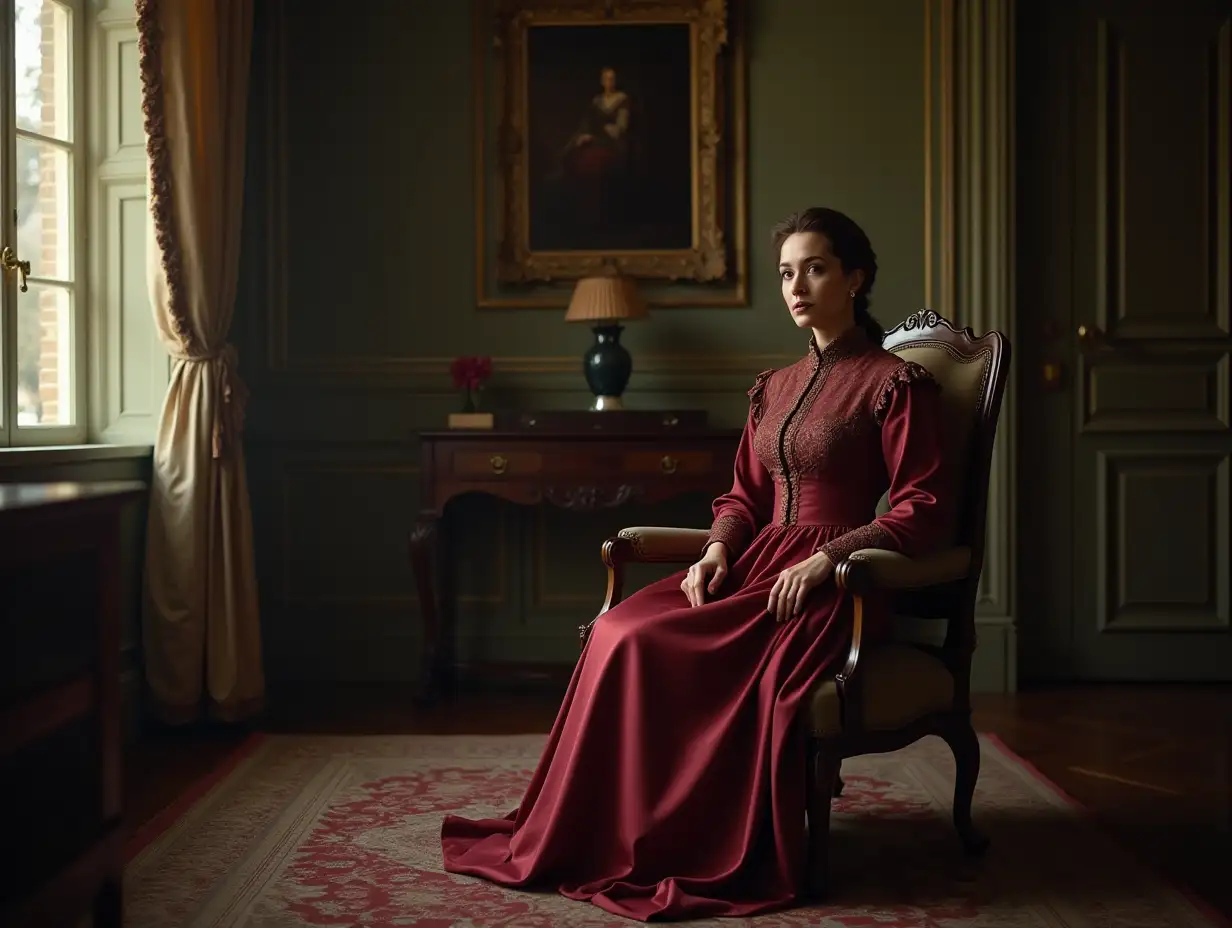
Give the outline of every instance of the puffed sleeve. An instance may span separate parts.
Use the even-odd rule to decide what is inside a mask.
[[[835,565],[855,551],[867,548],[889,549],[914,558],[948,542],[953,532],[955,509],[944,452],[944,411],[940,396],[940,385],[925,368],[914,362],[904,362],[888,376],[880,389],[875,414],[881,425],[881,442],[889,482],[888,511],[870,523],[846,533],[820,547]]]
[[[713,522],[702,549],[703,553],[712,542],[724,542],[731,560],[739,556],[759,530],[770,521],[773,511],[774,491],[773,478],[754,450],[753,439],[764,409],[766,386],[773,371],[767,370],[758,375],[749,393],[749,411],[736,454],[732,487],[730,491],[717,497],[713,503]]]

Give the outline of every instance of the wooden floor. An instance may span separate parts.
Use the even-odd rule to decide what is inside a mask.
[[[1232,920],[1232,687],[1090,687],[1057,688],[977,700],[976,724],[979,731],[992,732],[1083,805],[1144,860],[1175,879]],[[558,696],[501,693],[461,698],[451,706],[428,710],[412,709],[409,691],[396,688],[309,688],[275,690],[261,729],[272,732],[347,733],[510,733],[548,730],[555,713]],[[127,766],[129,826],[138,828],[218,765],[242,742],[247,732],[212,729],[150,735],[132,749]]]

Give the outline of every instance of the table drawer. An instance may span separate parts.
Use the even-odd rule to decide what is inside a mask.
[[[697,450],[683,450],[657,449],[655,450],[631,451],[623,453],[623,466],[626,473],[633,475],[657,474],[667,476],[677,475],[686,476],[699,476],[711,474],[716,469],[716,457],[713,452]]]
[[[451,468],[454,475],[461,478],[484,478],[530,476],[540,474],[544,468],[544,456],[539,452],[522,450],[510,451],[492,450],[462,450],[454,451],[451,456]]]

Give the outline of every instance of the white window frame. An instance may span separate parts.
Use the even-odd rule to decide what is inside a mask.
[[[101,445],[149,448],[154,442],[173,363],[159,337],[149,297],[147,280],[148,242],[153,233],[148,214],[147,158],[140,96],[139,39],[134,0],[89,0],[89,20],[86,32],[88,55],[89,156],[86,167],[89,185],[89,271],[91,295],[88,306],[90,441]]]
[[[69,327],[74,424],[62,426],[18,426],[17,421],[17,300],[19,281],[17,272],[4,272],[1,340],[3,356],[0,400],[3,404],[3,418],[0,427],[0,447],[15,448],[83,444],[90,431],[91,412],[89,382],[91,350],[88,321],[91,296],[89,286],[91,259],[87,252],[90,191],[87,182],[88,139],[86,77],[91,65],[86,56],[87,0],[55,0],[69,12],[69,30],[72,53],[69,76],[72,117],[72,143],[55,143],[71,150],[73,167],[70,179],[71,220],[73,231],[70,267],[72,316]],[[0,216],[0,245],[16,243],[12,209],[16,183],[15,144],[16,140],[15,35],[15,0],[0,0],[0,67],[5,67],[5,77],[0,83],[0,145],[4,145],[4,156],[0,160],[0,179],[7,216]],[[60,281],[48,280],[51,285],[66,286]],[[30,284],[45,282],[40,278],[31,278]]]

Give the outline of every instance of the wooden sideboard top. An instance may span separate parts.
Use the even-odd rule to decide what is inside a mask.
[[[701,429],[606,431],[602,430],[588,431],[553,430],[472,429],[428,430],[417,433],[421,441],[437,442],[448,441],[549,441],[570,442],[594,440],[609,443],[624,441],[652,441],[659,442],[676,440],[689,441],[709,440],[728,441],[738,440],[743,430],[739,428],[720,428],[709,427]]]
[[[429,429],[417,433],[421,440],[432,442],[451,440],[475,441],[494,440],[574,441],[593,438],[609,441],[622,439],[637,441],[672,439],[725,441],[740,434],[741,428],[717,428],[711,425],[706,410],[673,409],[592,411],[583,409],[504,411],[493,414],[492,428],[473,428]]]
[[[82,482],[65,481],[53,482],[0,484],[0,512],[21,510],[89,501],[112,497],[128,497],[146,493],[147,485],[140,481],[108,481]]]

